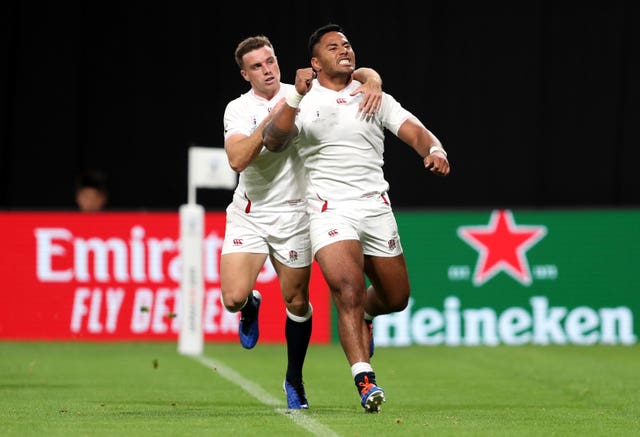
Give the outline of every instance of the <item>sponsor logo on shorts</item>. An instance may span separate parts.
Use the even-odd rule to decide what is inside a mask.
[[[339,104],[346,104],[347,102],[348,101],[344,98],[337,98],[336,102]]]
[[[293,250],[290,250],[289,253],[289,260],[290,262],[297,261],[298,259],[298,255],[297,251]]]
[[[328,234],[330,237],[334,237],[338,235],[338,231],[337,229],[333,229],[329,231],[328,230]]]
[[[395,239],[390,239],[392,240],[388,240],[388,248],[391,250],[395,250],[397,246],[397,243]]]
[[[233,239],[233,245],[236,246],[242,246],[243,244],[243,240],[241,239]]]

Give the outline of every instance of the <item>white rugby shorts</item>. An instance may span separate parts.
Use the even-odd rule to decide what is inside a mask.
[[[376,193],[360,199],[336,202],[317,199],[309,200],[311,244],[314,257],[320,249],[337,241],[350,240],[360,240],[365,255],[384,257],[393,257],[403,253],[396,220],[392,210],[388,195]]]
[[[248,214],[231,203],[226,210],[226,225],[225,236],[222,248],[222,254],[233,253],[260,253],[272,255],[276,260],[289,267],[296,268],[309,266],[312,262],[311,247],[309,231],[309,217],[307,211],[277,212],[278,213],[252,211]]]

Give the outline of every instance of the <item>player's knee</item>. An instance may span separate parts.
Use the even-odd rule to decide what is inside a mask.
[[[312,314],[313,310],[311,303],[307,301],[305,304],[297,306],[294,308],[287,306],[286,311],[288,317],[293,320],[299,323],[305,322],[310,319]]]
[[[247,300],[248,294],[247,295],[235,293],[227,293],[221,292],[220,299],[222,304],[226,310],[233,313],[239,311],[243,307]]]
[[[286,303],[286,307],[289,313],[296,315],[301,317],[306,315],[309,310],[310,305],[308,300],[301,297],[300,298],[294,299]]]
[[[390,312],[398,312],[402,311],[407,308],[409,301],[409,293],[404,294],[400,294],[393,297],[388,303],[389,308]]]

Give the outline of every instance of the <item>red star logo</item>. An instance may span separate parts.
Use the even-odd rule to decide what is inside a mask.
[[[480,286],[502,271],[508,274],[516,280],[526,286],[532,284],[532,279],[526,255],[526,251],[533,246],[547,234],[546,226],[520,226],[516,225],[510,210],[497,210],[492,212],[488,226],[460,226],[457,231],[459,237],[478,251],[479,255],[473,277],[473,285]]]

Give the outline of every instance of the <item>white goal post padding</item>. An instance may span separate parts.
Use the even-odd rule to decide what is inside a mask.
[[[188,153],[188,203],[181,206],[179,210],[180,222],[180,235],[182,270],[180,289],[180,326],[178,342],[178,352],[187,355],[201,355],[204,347],[204,334],[202,324],[203,303],[204,295],[203,260],[203,246],[205,222],[205,212],[203,206],[196,203],[196,188],[203,188],[234,189],[237,184],[237,174],[229,165],[227,156],[223,148],[198,147],[190,147]]]

